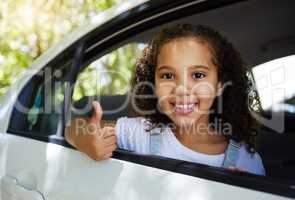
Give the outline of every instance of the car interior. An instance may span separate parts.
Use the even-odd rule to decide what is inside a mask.
[[[131,42],[146,43],[162,28],[173,24],[183,23],[200,24],[208,25],[216,29],[233,43],[235,47],[242,55],[247,64],[252,67],[279,58],[295,54],[295,21],[294,19],[295,1],[257,0],[250,0],[199,13],[170,22],[153,28],[126,40],[119,45],[127,44]],[[295,113],[286,113],[285,120],[285,130],[283,134],[262,126],[259,131],[258,151],[262,158],[268,176],[280,179],[284,179],[286,182],[295,183],[295,128],[292,122],[295,120]],[[125,116],[133,116],[129,111],[128,106],[123,106],[128,100],[128,95],[118,95],[114,96],[86,96],[73,104],[76,109],[82,109],[89,102],[97,98],[101,103],[103,110],[108,110],[118,108],[117,113],[104,113],[103,119],[107,121],[114,121],[120,117]],[[54,120],[57,116],[49,116],[52,125],[46,125],[41,132],[46,133],[48,129],[56,130],[58,120]],[[48,116],[39,116],[35,128],[43,125],[48,120]],[[22,127],[13,123],[9,124],[11,129],[18,129],[28,127],[28,123],[23,120],[26,125]],[[81,114],[73,114],[73,117],[82,116],[86,117],[90,115],[91,109]],[[271,118],[266,110],[265,115]]]

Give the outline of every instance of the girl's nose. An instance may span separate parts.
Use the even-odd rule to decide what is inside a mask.
[[[185,96],[189,95],[189,91],[187,87],[183,85],[178,85],[175,89],[175,94],[178,96]]]

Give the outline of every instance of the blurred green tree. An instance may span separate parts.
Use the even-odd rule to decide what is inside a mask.
[[[74,90],[73,99],[77,100],[85,96],[113,95],[118,94],[125,94],[129,89],[130,84],[136,60],[144,46],[144,44],[138,43],[131,43],[123,46],[91,63],[91,64],[84,69],[84,71],[79,74]]]
[[[31,62],[41,55],[41,54],[67,34],[79,26],[97,15],[101,12],[113,6],[122,2],[122,0],[1,0],[0,3],[0,89],[0,95],[3,95],[21,71],[30,66]],[[105,69],[109,69],[116,70],[129,75],[130,71],[134,64],[134,58],[136,51],[136,45],[129,45],[118,50],[108,55],[101,63]],[[90,66],[83,74],[85,81],[78,84],[75,92],[76,98],[88,92],[93,93],[93,89],[88,91],[89,87],[94,87],[89,78],[95,67]],[[103,93],[115,93],[110,90],[120,90],[123,84],[119,77],[113,78],[108,83],[108,88],[105,84],[101,89]],[[117,69],[118,65],[122,68]]]

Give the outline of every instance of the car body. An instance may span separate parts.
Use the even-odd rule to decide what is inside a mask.
[[[145,43],[158,31],[163,27],[177,23],[207,24],[219,30],[227,36],[242,53],[252,67],[268,61],[294,54],[295,45],[290,45],[287,39],[295,34],[294,9],[295,5],[294,1],[258,1],[254,0],[244,1],[231,0],[223,1],[190,0],[176,1],[152,1],[141,0],[130,1],[109,10],[71,34],[36,60],[11,88],[1,100],[0,105],[0,154],[1,200],[18,199],[30,200],[41,199],[51,200],[56,199],[163,199],[265,199],[271,200],[295,198],[294,156],[291,155],[294,150],[294,133],[292,122],[295,116],[290,114],[289,120],[283,132],[288,132],[286,141],[285,135],[274,133],[279,131],[272,127],[267,127],[262,131],[269,140],[262,139],[260,151],[265,158],[264,162],[275,175],[261,176],[243,173],[235,173],[213,167],[155,156],[139,155],[123,150],[117,150],[111,159],[95,162],[68,144],[63,137],[63,130],[70,114],[70,98],[73,93],[64,93],[63,101],[57,104],[58,108],[56,113],[42,114],[42,124],[36,128],[29,127],[27,122],[38,123],[39,118],[32,110],[36,104],[39,94],[45,99],[49,94],[45,92],[38,92],[41,85],[45,87],[49,85],[48,80],[52,83],[62,82],[64,88],[70,88],[74,85],[81,70],[89,63],[126,43],[135,42]],[[106,97],[105,104],[117,101],[120,97]],[[109,114],[109,119],[115,119],[120,116]],[[57,70],[62,72],[62,76],[54,76]],[[22,107],[31,109],[21,112]],[[55,124],[52,129],[47,124]],[[286,157],[288,163],[280,159]],[[278,166],[276,162],[287,164]],[[46,70],[50,71],[45,75]]]

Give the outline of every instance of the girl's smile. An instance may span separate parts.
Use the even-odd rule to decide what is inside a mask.
[[[178,103],[171,103],[171,104],[174,108],[175,113],[178,115],[188,115],[195,111],[197,109],[198,103],[196,102],[190,102],[184,103],[180,102]]]
[[[161,110],[177,125],[181,127],[203,122],[208,125],[209,113],[218,91],[221,90],[221,83],[218,82],[217,67],[213,63],[213,57],[209,45],[201,40],[191,37],[187,37],[183,38],[175,39],[163,45],[157,58],[157,64],[155,80],[156,86],[156,93]]]

